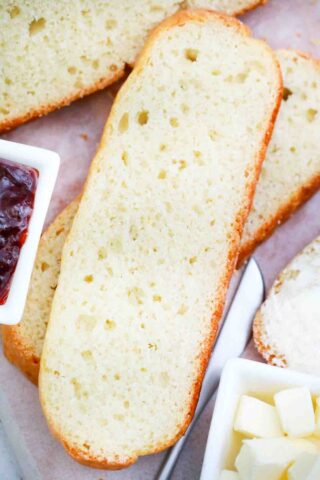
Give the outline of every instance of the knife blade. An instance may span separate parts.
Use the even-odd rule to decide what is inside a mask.
[[[170,449],[166,458],[156,478],[158,480],[167,480],[170,478],[185,442],[189,435],[194,425],[217,388],[223,367],[229,359],[240,356],[244,350],[250,339],[252,322],[256,312],[264,298],[265,290],[263,278],[262,274],[256,261],[252,257],[243,269],[243,272],[229,307],[224,315],[224,321],[217,338],[213,352],[211,356],[203,382],[196,410],[192,421],[183,437]]]

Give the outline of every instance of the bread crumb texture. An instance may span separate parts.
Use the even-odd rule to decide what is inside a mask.
[[[37,383],[40,360],[53,297],[57,284],[60,271],[61,255],[63,246],[78,207],[78,200],[75,200],[58,216],[43,235],[40,241],[31,279],[25,308],[21,322],[12,326],[2,326],[2,332],[4,351],[8,359],[24,372],[32,382]]]
[[[284,81],[284,88],[283,99],[256,190],[252,209],[245,227],[241,243],[240,260],[250,254],[257,244],[270,234],[280,221],[284,219],[293,211],[307,198],[320,187],[320,165],[319,142],[320,120],[320,62],[298,52],[287,50],[281,50],[276,53],[280,63]]]
[[[128,465],[140,455],[153,453],[169,446],[184,432],[192,416],[202,377],[224,301],[226,287],[233,268],[242,225],[245,219],[260,163],[266,134],[278,105],[281,88],[279,69],[271,50],[262,42],[252,39],[243,25],[234,19],[205,11],[182,13],[167,20],[151,36],[134,70],[121,90],[114,104],[97,154],[94,160],[78,212],[64,248],[59,283],[55,295],[41,363],[40,392],[43,407],[51,428],[73,455],[83,462],[111,467]]]
[[[236,14],[260,4],[261,0],[192,0],[188,1],[166,0],[124,0],[118,1],[92,0],[77,0],[72,2],[65,0],[54,2],[47,0],[5,0],[0,2],[0,56],[1,60],[0,81],[0,131],[11,128],[28,119],[44,114],[77,98],[106,86],[123,75],[125,64],[132,65],[145,40],[149,31],[166,17],[183,8],[198,7],[225,11],[231,14]]]
[[[317,342],[320,336],[319,312],[320,306],[320,236],[306,247],[288,266],[277,278],[266,301],[258,313],[254,323],[254,337],[256,347],[268,363],[282,367],[286,367],[305,372],[319,375],[320,369],[320,354]]]

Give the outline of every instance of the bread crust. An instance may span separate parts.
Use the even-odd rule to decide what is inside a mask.
[[[288,220],[295,211],[299,208],[319,190],[320,186],[320,172],[311,177],[307,183],[302,186],[293,193],[288,201],[281,206],[269,219],[265,221],[254,234],[254,236],[241,245],[237,265],[237,269],[241,268],[241,267],[245,261],[263,241],[270,237],[277,227]],[[293,49],[281,49],[280,52],[290,50],[306,60],[311,61],[320,73],[320,60],[316,59],[309,54]]]
[[[2,325],[1,329],[4,353],[7,359],[19,369],[30,381],[36,385],[38,384],[38,380],[40,364],[40,357],[36,349],[34,344],[28,344],[21,332],[19,325]],[[77,209],[81,197],[79,196],[68,205],[55,219],[49,226],[43,234],[40,240],[38,251],[45,248],[49,238],[55,235],[58,230],[68,227],[65,217],[69,220],[70,212]],[[55,260],[60,262],[60,257]]]
[[[1,329],[4,353],[7,359],[14,365],[33,383],[37,386],[39,372],[40,358],[34,353],[33,349],[23,344],[23,340],[20,336],[18,331],[12,326],[3,325]]]
[[[107,76],[99,79],[96,83],[81,89],[76,90],[74,93],[56,101],[48,104],[44,104],[27,112],[23,115],[5,120],[0,123],[0,133],[3,133],[19,126],[29,121],[43,116],[62,107],[66,106],[75,101],[109,86],[124,76],[126,67],[126,63],[114,73],[111,73]],[[252,0],[251,4],[233,13],[237,16],[241,15],[261,5],[265,4],[268,0]]]
[[[233,14],[235,16],[240,16],[258,7],[258,6],[262,6],[266,4],[269,1],[267,0],[253,0],[251,4],[252,5],[247,5],[247,6],[240,9]]]
[[[256,184],[280,104],[282,96],[282,79],[279,64],[274,54],[264,41],[260,41],[274,58],[274,63],[277,70],[277,78],[274,79],[277,86],[277,94],[274,106],[269,115],[269,125],[266,131],[252,172],[248,172],[248,176],[245,195],[235,220],[233,236],[229,240],[230,246],[225,276],[221,280],[220,287],[216,299],[216,308],[212,315],[211,326],[198,359],[198,364],[187,414],[178,431],[172,438],[165,442],[156,444],[148,451],[137,452],[136,456],[123,459],[111,460],[89,456],[87,452],[68,443],[63,434],[56,426],[47,409],[44,393],[41,387],[41,366],[40,371],[40,400],[50,429],[54,436],[60,440],[70,455],[80,463],[97,468],[121,469],[128,466],[135,462],[139,456],[159,452],[173,445],[185,432],[193,416],[197,403],[203,378],[208,362],[216,335],[220,318],[223,310],[227,287],[234,269],[242,231],[252,202]],[[190,21],[203,23],[212,19],[218,19],[227,26],[231,26],[244,36],[250,36],[250,30],[244,25],[234,18],[221,13],[204,10],[191,10],[189,11],[182,11],[165,20],[149,34],[146,45],[138,58],[135,69],[131,75],[139,75],[140,69],[144,67],[144,60],[157,37],[163,31]],[[99,148],[90,168],[89,176],[96,170],[96,160],[108,139],[108,126],[112,123],[113,117],[113,109],[112,109],[103,134]],[[128,81],[121,87],[116,103],[128,87]],[[45,359],[43,354],[41,363],[44,367]],[[67,241],[72,237],[72,228]],[[82,197],[86,197],[86,186]],[[64,256],[62,256],[62,264],[64,261]]]
[[[265,335],[264,326],[264,319],[261,310],[259,310],[254,320],[253,325],[253,335],[255,346],[258,351],[267,363],[273,365],[284,368],[288,367],[285,356],[277,352],[273,349],[271,345],[266,345],[262,340]]]
[[[74,101],[84,97],[97,91],[105,88],[114,83],[125,75],[125,64],[123,67],[114,72],[107,77],[99,79],[96,83],[90,86],[80,89],[71,95],[65,97],[52,103],[39,106],[39,108],[33,109],[21,116],[0,122],[0,134],[17,127],[26,122],[43,116],[55,110],[68,105]]]
[[[304,185],[296,192],[292,195],[289,201],[278,209],[278,211],[255,232],[255,236],[242,245],[240,250],[239,257],[237,264],[237,270],[241,267],[245,261],[262,242],[271,236],[274,231],[278,226],[287,221],[298,208],[299,208],[319,190],[320,186],[320,171],[319,174],[313,176],[308,183]]]

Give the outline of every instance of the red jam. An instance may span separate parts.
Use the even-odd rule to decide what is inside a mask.
[[[38,171],[30,167],[0,159],[0,304],[4,304],[7,299],[13,275],[15,271],[19,257],[21,249],[27,237],[28,228],[34,205],[34,200],[38,177]]]

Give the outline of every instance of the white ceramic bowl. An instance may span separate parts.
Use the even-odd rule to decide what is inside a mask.
[[[320,395],[320,377],[301,373],[287,369],[283,369],[244,359],[232,359],[226,365],[222,374],[216,402],[208,438],[200,480],[218,480],[221,472],[225,468],[234,470],[234,461],[240,449],[240,435],[233,431],[233,424],[239,398],[242,394],[252,394],[259,398],[270,401],[275,393],[285,388],[297,386],[308,386],[313,395]]]
[[[30,221],[26,240],[21,250],[16,269],[14,273],[8,297],[6,303],[0,306],[0,324],[15,324],[19,322],[22,317],[26,299],[31,275],[39,241],[48,208],[58,172],[60,161],[59,155],[51,151],[40,148],[3,140],[0,140],[0,160],[9,160],[18,164],[26,165],[37,169],[39,173],[38,181],[35,195],[33,212]]]

